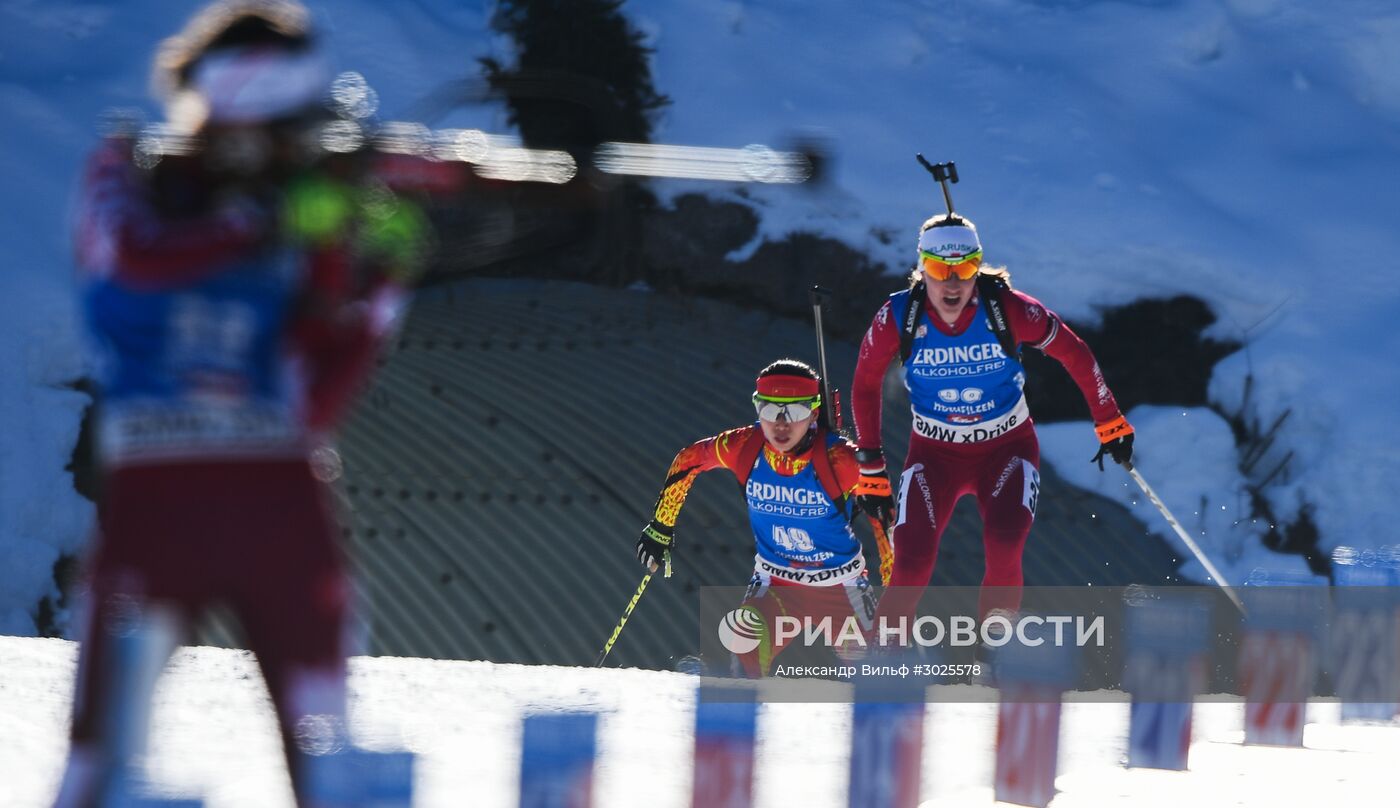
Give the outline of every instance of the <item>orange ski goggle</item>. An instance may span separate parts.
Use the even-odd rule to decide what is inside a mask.
[[[921,250],[919,254],[921,260],[920,267],[926,278],[935,281],[944,281],[954,276],[961,280],[969,280],[975,277],[979,271],[982,260],[980,252],[953,258],[946,258]]]

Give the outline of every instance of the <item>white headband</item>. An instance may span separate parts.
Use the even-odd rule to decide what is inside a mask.
[[[960,225],[948,225],[929,228],[920,234],[918,244],[919,251],[928,252],[943,258],[952,258],[972,255],[981,252],[982,248],[976,231],[971,227]]]
[[[190,86],[203,100],[207,108],[206,120],[215,123],[261,123],[294,113],[320,100],[329,88],[329,71],[320,56],[311,51],[293,52],[273,47],[258,47],[216,52],[201,59],[195,69]]]

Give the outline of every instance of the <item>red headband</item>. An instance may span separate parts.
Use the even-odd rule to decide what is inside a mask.
[[[761,396],[773,398],[816,398],[819,394],[819,386],[817,380],[804,376],[774,374],[758,378],[756,382],[756,391]]]

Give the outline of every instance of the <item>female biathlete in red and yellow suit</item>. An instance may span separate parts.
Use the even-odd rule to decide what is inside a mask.
[[[983,617],[992,609],[1018,610],[1022,583],[1022,553],[1034,516],[1039,488],[1039,446],[1022,390],[1025,377],[1019,358],[1020,344],[1029,345],[1058,360],[1074,379],[1089,406],[1101,444],[1098,463],[1107,455],[1120,464],[1130,459],[1133,430],[1122,415],[1091,351],[1067,325],[1035,299],[1009,287],[1006,271],[981,267],[982,248],[973,223],[957,215],[942,215],[923,223],[919,240],[920,262],[912,288],[892,295],[878,311],[862,343],[851,393],[861,471],[860,504],[880,520],[894,520],[895,561],[891,578],[879,612],[889,625],[910,614],[932,575],[940,537],[959,497],[974,495],[984,523],[985,572],[978,607]],[[887,366],[900,355],[913,412],[913,426],[896,512],[880,444],[882,383]],[[997,321],[1009,326],[1009,333],[999,337]]]
[[[688,492],[699,474],[717,468],[729,469],[744,487],[756,546],[755,569],[744,604],[762,617],[757,648],[737,655],[747,677],[763,677],[785,645],[771,636],[779,615],[831,620],[833,638],[838,638],[848,618],[855,616],[850,633],[868,631],[875,611],[861,545],[851,528],[852,498],[859,476],[853,445],[820,426],[819,378],[811,366],[792,360],[779,360],[760,372],[753,398],[759,419],[756,424],[729,430],[684,448],[672,462],[652,518],[636,545],[641,563],[670,575],[675,524]]]

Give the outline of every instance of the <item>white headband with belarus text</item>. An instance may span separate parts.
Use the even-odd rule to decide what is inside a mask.
[[[970,227],[959,225],[950,225],[929,228],[919,235],[918,249],[922,252],[926,252],[945,258],[968,256],[981,251],[982,247],[976,231]]]
[[[207,121],[215,123],[236,124],[265,122],[297,112],[321,99],[329,86],[329,72],[321,57],[312,51],[290,52],[281,48],[258,47],[217,52],[200,59],[189,85],[202,99],[207,107]]]

